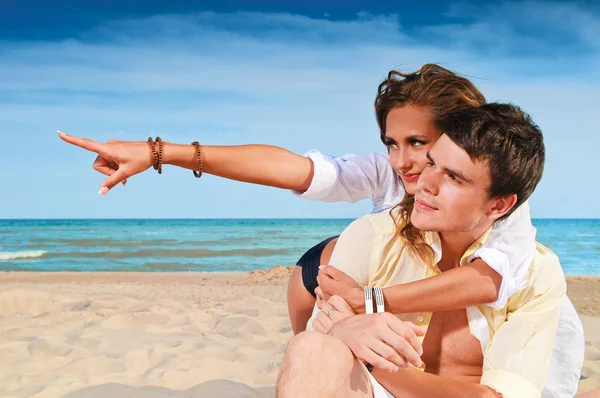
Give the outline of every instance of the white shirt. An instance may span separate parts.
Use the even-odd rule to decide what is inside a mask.
[[[344,201],[353,203],[363,199],[371,199],[373,203],[372,213],[379,213],[390,210],[402,200],[405,193],[396,173],[390,164],[388,153],[373,153],[363,156],[350,154],[337,157],[315,150],[304,154],[314,162],[314,175],[309,189],[304,192],[294,192],[294,194],[305,199],[329,202]],[[536,229],[532,226],[529,206],[526,202],[505,219],[494,224],[486,242],[469,257],[468,262],[479,257],[503,277],[497,301],[488,305],[494,309],[500,309],[506,306],[509,298],[525,286],[524,277],[529,267],[535,248]],[[542,396],[546,398],[571,397],[575,395],[583,363],[585,344],[582,325],[577,313],[569,299],[565,297],[561,307],[561,312],[547,384]]]

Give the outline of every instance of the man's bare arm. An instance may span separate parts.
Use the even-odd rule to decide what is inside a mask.
[[[378,382],[396,397],[409,398],[436,398],[440,396],[442,391],[445,398],[502,398],[502,395],[498,393],[489,387],[484,385],[464,382],[449,379],[428,373],[423,372],[411,367],[400,369],[394,373],[378,369],[374,369],[372,374]]]

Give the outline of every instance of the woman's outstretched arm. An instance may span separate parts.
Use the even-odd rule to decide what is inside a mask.
[[[314,166],[312,160],[278,147],[266,145],[210,146],[202,145],[201,156],[203,172],[234,180],[305,192],[310,186],[314,173]],[[66,142],[96,153],[98,156],[93,164],[94,169],[109,177],[101,184],[100,193],[104,194],[116,185],[125,181],[130,177],[145,171],[154,164],[153,157],[147,142],[111,141],[104,143],[59,132],[59,137]],[[163,152],[163,164],[169,164],[192,170],[198,170],[195,146],[165,142]]]

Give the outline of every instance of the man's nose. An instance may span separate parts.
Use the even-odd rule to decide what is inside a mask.
[[[417,190],[422,190],[429,194],[434,196],[438,194],[439,188],[438,190],[439,182],[439,174],[435,170],[431,170],[426,168],[421,174],[417,183]]]

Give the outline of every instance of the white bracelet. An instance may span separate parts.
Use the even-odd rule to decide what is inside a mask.
[[[373,289],[375,297],[377,310],[377,313],[380,313],[385,312],[384,303],[384,299],[383,295],[382,288],[378,286],[377,286],[373,288]]]
[[[365,307],[365,313],[368,314],[373,314],[373,299],[372,288],[369,286],[364,286]]]

